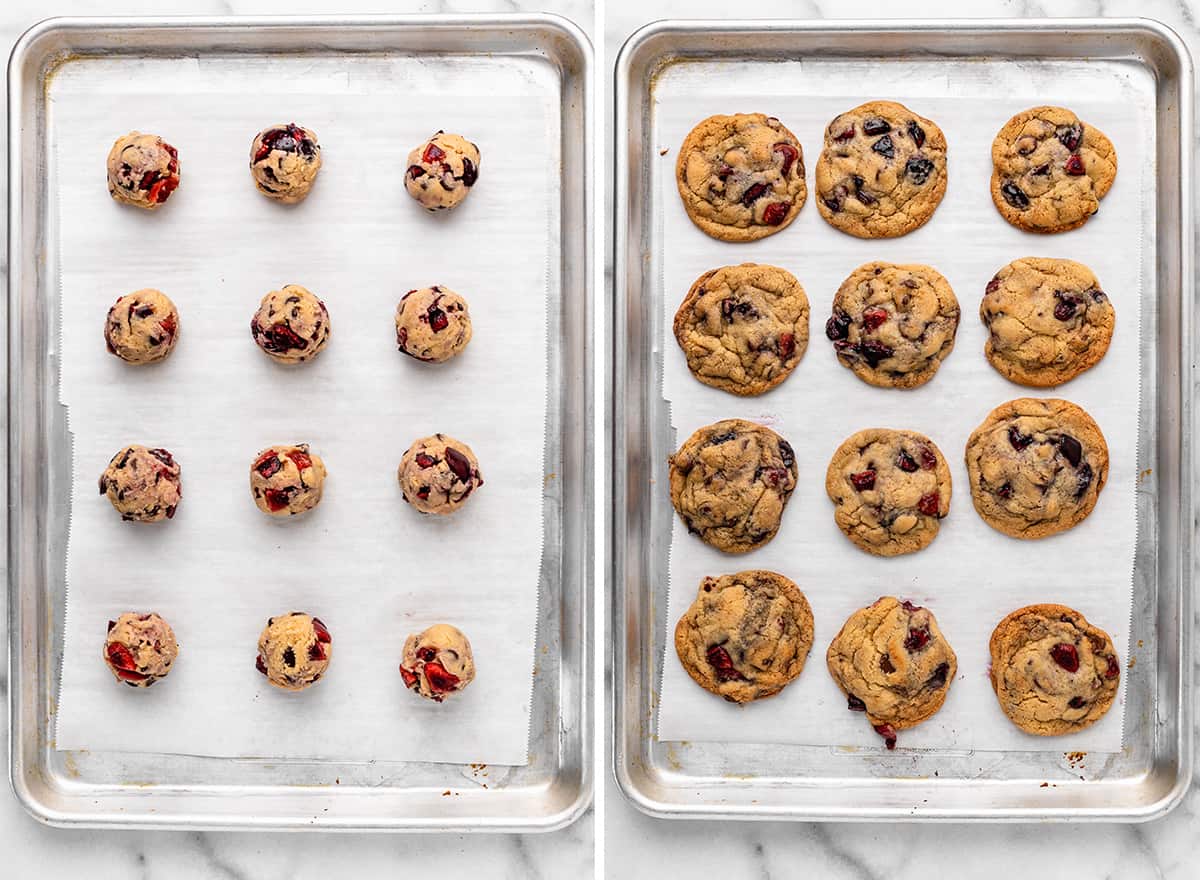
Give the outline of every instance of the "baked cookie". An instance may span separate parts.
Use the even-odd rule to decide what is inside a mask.
[[[801,285],[788,271],[774,266],[747,263],[710,270],[694,282],[674,317],[674,332],[692,374],[702,383],[742,396],[754,396],[769,390],[787,378],[805,353],[808,340],[809,302]]]
[[[872,605],[853,613],[830,645],[827,654],[828,669],[836,684],[846,694],[850,710],[864,712],[877,733],[882,736],[888,749],[894,749],[898,731],[915,725],[929,718],[941,708],[957,672],[956,655],[938,627],[935,617],[928,609],[891,597],[882,597]]]
[[[1120,666],[1109,634],[1091,624],[1077,611],[1055,603],[1023,607],[1005,617],[996,627],[989,642],[991,657],[990,678],[1002,710],[1021,730],[1044,737],[1080,731],[1094,724],[1110,709],[1119,688]]]
[[[826,475],[826,491],[835,508],[835,519],[839,527],[859,548],[880,556],[893,556],[915,552],[929,545],[938,534],[941,519],[949,514],[952,486],[951,475],[944,456],[928,437],[913,431],[872,428],[857,432],[842,443],[832,457]]]
[[[697,685],[732,702],[743,703],[777,694],[801,673],[812,646],[814,629],[812,612],[804,595],[791,580],[775,572],[759,570],[702,579],[696,600],[678,621],[675,631],[675,646],[680,662]]]
[[[165,203],[180,182],[180,166],[177,150],[159,136],[134,131],[117,139],[110,151],[106,162],[108,189],[113,199],[118,202],[149,210],[156,209]]]
[[[972,497],[977,512],[990,526],[1015,538],[1038,539],[1073,527],[1090,515],[1108,475],[1108,450],[1101,430],[1088,413],[1073,403],[1059,399],[1018,398],[996,407],[969,438],[965,456]]]
[[[815,169],[818,213],[833,227],[860,238],[886,238],[902,236],[926,224],[943,198],[947,183],[947,145],[944,135],[935,123],[892,101],[871,101],[835,117],[826,129],[823,149]]]
[[[438,131],[433,137],[410,152],[404,180],[407,193],[428,211],[439,211],[453,208],[465,200],[478,178],[481,157],[477,146],[459,135]]]
[[[1111,187],[1117,170],[1116,152],[1108,137],[1093,127],[1085,124],[1071,111],[1062,107],[1040,106],[1018,113],[1001,128],[992,145],[993,174],[991,180],[992,198],[1001,216],[1012,225],[1029,232],[1053,233],[1076,229],[1098,210],[1099,202]]]
[[[160,290],[146,288],[120,297],[110,309],[105,322],[104,336],[107,350],[129,364],[139,365],[155,362],[168,357],[177,342],[179,330],[179,314],[173,302]]]
[[[404,454],[398,469],[398,478],[404,500],[422,513],[440,515],[450,514],[466,503],[473,491],[484,484],[476,457],[468,445],[441,433],[415,440]]]
[[[128,612],[109,622],[103,654],[106,663],[118,681],[134,687],[149,687],[169,673],[178,654],[178,647],[172,627],[158,614]]]
[[[250,151],[250,171],[258,191],[272,199],[289,204],[300,202],[310,193],[322,164],[321,150],[315,133],[294,123],[288,123],[264,129],[253,139]]]
[[[446,287],[435,285],[431,287],[408,291],[399,302],[395,317],[397,343],[400,351],[418,360],[429,362],[443,362],[462,352],[470,341],[472,334],[472,325],[466,301],[458,294]]]
[[[321,620],[302,612],[294,611],[284,615],[270,618],[259,637],[256,667],[267,679],[270,684],[285,690],[300,691],[317,682],[326,672],[332,656],[331,635]]]
[[[316,357],[328,343],[331,330],[330,318],[324,303],[303,286],[290,284],[264,295],[257,311],[251,321],[250,328],[256,344],[275,361],[286,364],[297,364]]]
[[[685,137],[676,162],[676,185],[689,218],[703,232],[722,241],[748,242],[772,235],[789,225],[799,213],[807,197],[802,147],[797,139],[778,119],[760,113],[711,116],[701,122]]]
[[[768,543],[778,531],[784,509],[797,483],[797,468],[792,447],[771,429],[740,419],[729,419],[703,427],[689,437],[668,461],[672,504],[689,531],[711,546],[728,553],[744,553]]]
[[[309,451],[308,444],[271,446],[259,453],[250,467],[250,488],[255,502],[260,510],[273,516],[286,517],[303,513],[315,507],[321,499],[326,472],[322,459]]]
[[[947,280],[931,267],[917,264],[901,265],[872,261],[859,267],[843,282],[834,298],[831,316],[826,324],[826,335],[833,343],[839,362],[868,384],[880,387],[915,388],[929,381],[953,348],[960,315],[959,304]]]
[[[168,450],[132,444],[116,453],[99,479],[99,493],[106,496],[124,521],[156,522],[173,517],[181,498],[181,468]]]
[[[420,696],[440,703],[448,696],[466,688],[476,675],[471,647],[467,637],[457,628],[447,624],[436,624],[419,633],[409,635],[405,642],[399,671],[406,688],[413,690]]]
[[[1005,265],[988,283],[980,307],[980,317],[990,333],[984,352],[992,366],[1009,380],[1025,386],[1048,387],[1063,384],[1098,363],[1108,350],[1115,323],[1115,310],[1089,267],[1069,260],[1026,257]]]

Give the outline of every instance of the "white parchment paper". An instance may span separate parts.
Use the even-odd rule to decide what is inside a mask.
[[[362,58],[198,61],[90,62],[60,71],[52,95],[63,304],[61,398],[74,439],[74,489],[67,572],[66,630],[57,729],[57,748],[293,758],[526,764],[541,549],[547,341],[551,224],[557,223],[558,123],[544,85],[498,64]],[[449,518],[423,517],[403,503],[395,476],[400,456],[413,439],[441,430],[470,444],[486,481],[467,506]],[[129,441],[168,448],[182,465],[183,500],[173,521],[151,526],[123,523],[96,490],[96,480],[114,452]],[[286,283],[301,283],[327,302],[332,340],[317,360],[295,368],[280,367],[256,349],[247,327],[261,295]],[[468,299],[475,333],[466,353],[444,365],[424,365],[397,352],[392,315],[406,289],[443,283]],[[134,128],[160,133],[179,149],[183,182],[166,206],[153,215],[116,205],[105,191],[103,161],[115,136]],[[325,679],[300,695],[278,691],[255,670],[256,640],[268,617],[295,609],[319,615],[333,634],[333,660]],[[430,216],[402,192],[406,152],[439,128],[461,132],[481,146],[481,177],[468,201],[454,212]],[[321,139],[324,164],[312,196],[294,208],[275,204],[255,192],[247,167],[250,139],[261,127],[293,119],[312,129]],[[156,610],[173,624],[182,649],[170,678],[146,692],[116,686],[100,657],[106,621],[125,610]],[[172,356],[159,365],[132,369],[107,353],[101,336],[106,310],[119,295],[147,285],[167,292],[181,312],[181,338]],[[329,471],[322,503],[310,515],[280,522],[260,514],[249,495],[248,468],[256,452],[271,443],[309,442]],[[459,626],[472,641],[478,673],[473,686],[440,706],[405,691],[397,670],[404,636],[441,620]]]
[[[1072,69],[1048,64],[943,65],[920,63],[895,65],[795,63],[729,66],[723,72],[659,82],[656,121],[656,177],[663,246],[663,387],[678,445],[701,425],[736,416],[767,424],[791,442],[798,456],[799,482],[774,541],[745,556],[729,556],[705,545],[674,518],[670,551],[670,584],[658,734],[661,740],[772,742],[883,748],[861,713],[851,712],[825,667],[825,651],[849,614],[883,594],[899,595],[931,608],[958,656],[959,671],[943,709],[930,720],[899,735],[901,748],[1116,752],[1122,747],[1124,689],[1105,719],[1077,735],[1045,739],[1024,734],[1001,713],[988,680],[990,632],[1003,615],[1027,603],[1056,602],[1075,607],[1112,635],[1120,658],[1127,660],[1135,542],[1140,308],[1143,290],[1153,290],[1152,250],[1153,85],[1110,69]],[[940,125],[948,139],[949,191],[926,227],[895,240],[864,241],[839,233],[820,219],[812,193],[799,218],[785,231],[754,244],[724,244],[701,233],[686,217],[672,177],[679,145],[694,123],[714,113],[760,111],[779,117],[802,142],[810,185],[828,121],[871,97],[900,101]],[[963,457],[967,437],[996,405],[1019,396],[1064,397],[1084,407],[1102,427],[1111,453],[1109,480],[1092,515],[1074,530],[1038,542],[1011,539],[988,527],[973,509]],[[812,652],[801,676],[777,697],[741,707],[722,701],[693,684],[673,652],[674,625],[694,599],[702,577],[752,568],[774,569],[796,580],[813,607],[816,633]],[[804,286],[812,307],[809,349],[789,380],[763,397],[742,399],[700,384],[690,374],[670,328],[674,313],[695,278],[710,268],[746,261],[776,264],[790,270]],[[1068,258],[1090,265],[1116,308],[1116,331],[1108,354],[1097,367],[1056,390],[1027,389],[1004,380],[986,361],[978,308],[985,284],[1003,264],[1026,255]],[[823,331],[835,291],[854,268],[873,259],[930,264],[947,277],[962,306],[956,347],[932,381],[915,391],[869,387],[838,363]],[[852,432],[872,426],[913,429],[930,435],[947,457],[954,479],[951,511],[932,546],[916,554],[883,560],[860,551],[838,531],[823,482],[832,451]],[[1111,137],[1119,154],[1119,173],[1099,212],[1080,230],[1050,237],[1024,234],[1001,219],[989,198],[990,146],[997,130],[1016,112],[1040,103],[1067,105]]]

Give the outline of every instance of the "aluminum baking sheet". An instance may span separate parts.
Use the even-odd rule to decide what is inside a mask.
[[[572,25],[551,17],[467,16],[333,21],[256,20],[138,21],[53,21],[36,27],[18,45],[12,80],[13,180],[23,182],[12,203],[14,273],[10,292],[13,452],[12,497],[32,498],[12,524],[13,780],[19,795],[35,815],[60,823],[198,826],[468,829],[538,829],[562,825],[586,806],[589,792],[586,658],[589,654],[587,553],[588,441],[582,427],[587,415],[587,165],[585,152],[589,49]],[[500,86],[511,97],[551,108],[544,168],[555,175],[548,225],[544,342],[551,394],[546,405],[543,515],[532,715],[527,765],[500,766],[418,763],[381,738],[374,749],[348,748],[330,735],[319,745],[281,744],[276,754],[261,737],[250,760],[214,757],[229,751],[200,743],[180,754],[157,754],[125,748],[58,749],[53,733],[62,649],[65,521],[71,502],[71,435],[56,396],[60,330],[58,269],[81,249],[61,233],[54,211],[67,210],[63,142],[71,114],[59,111],[58,92],[116,72],[123,64],[130,77],[158,69],[182,76],[189,95],[227,94],[248,77],[275,72],[300,94],[290,101],[314,117],[326,110],[351,121],[339,96],[346,81],[369,83],[368,94],[385,96],[394,87],[400,107],[451,94],[486,94]],[[369,381],[350,382],[363,396],[378,392]],[[523,749],[514,741],[503,753],[519,760]]]
[[[1187,311],[1191,286],[1188,207],[1174,181],[1188,179],[1190,62],[1175,36],[1150,22],[1072,22],[1068,27],[1021,22],[920,23],[914,24],[679,23],[654,25],[631,38],[618,63],[618,162],[616,414],[615,547],[618,621],[616,767],[623,788],[641,808],[660,815],[822,818],[1148,818],[1177,801],[1189,777],[1189,705],[1178,696],[1187,676],[1189,646],[1176,620],[1188,620],[1186,515],[1175,519],[1186,498],[1187,447]],[[740,110],[790,104],[792,115],[773,110],[799,135],[815,165],[822,125],[792,126],[801,99],[863,94],[845,107],[876,96],[895,97],[916,108],[941,102],[945,113],[982,84],[1023,86],[1037,104],[1037,82],[1065,85],[1075,74],[1086,78],[1088,101],[1133,102],[1147,121],[1146,149],[1155,155],[1121,171],[1172,183],[1158,188],[1157,212],[1149,217],[1142,271],[1142,405],[1129,393],[1127,420],[1139,421],[1136,558],[1123,749],[1118,707],[1105,752],[1082,754],[1065,741],[1060,752],[1024,747],[1015,740],[954,732],[956,705],[947,707],[943,736],[912,737],[915,750],[889,754],[851,734],[834,745],[827,734],[801,745],[793,735],[766,735],[761,742],[664,741],[655,736],[664,668],[677,679],[673,652],[666,643],[667,552],[674,515],[665,491],[665,458],[710,411],[673,412],[660,391],[665,359],[675,354],[662,324],[682,292],[662,285],[674,255],[665,253],[664,223],[685,222],[660,174],[673,172],[681,106],[700,120],[716,95],[728,95]],[[714,244],[713,265],[753,258],[790,266],[804,284],[822,266],[785,241],[788,229],[768,254]],[[1072,255],[1070,237],[997,236],[995,264],[978,270],[987,274],[1024,252]],[[894,574],[934,609],[945,628],[953,606],[970,602],[960,591],[940,593],[909,566]],[[936,221],[920,233],[881,244],[895,260],[908,251],[939,267]],[[822,623],[806,675],[823,676],[823,650],[842,618]],[[960,689],[978,689],[978,657],[960,652]],[[816,328],[833,286],[808,287]],[[958,292],[966,325],[974,319],[973,290],[964,280]],[[845,236],[846,270],[872,256]],[[968,198],[969,180],[952,184],[946,200]],[[960,485],[957,515],[971,517],[969,493]],[[690,714],[676,706],[672,730],[688,729]],[[761,400],[763,414],[801,400]],[[880,592],[866,564],[856,578]],[[827,355],[816,338],[805,361]],[[1023,394],[1012,385],[992,403]],[[1119,608],[1111,628],[1120,631],[1125,608]],[[695,584],[675,583],[671,589],[692,592]],[[759,107],[744,107],[748,95],[759,97]],[[1015,590],[1013,608],[1028,597]]]

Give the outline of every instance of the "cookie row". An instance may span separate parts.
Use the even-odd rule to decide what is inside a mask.
[[[801,673],[814,640],[814,620],[808,601],[793,581],[774,571],[753,570],[702,579],[696,600],[676,623],[675,648],[682,666],[699,686],[732,702],[743,703],[777,694]],[[1109,634],[1091,624],[1078,612],[1063,605],[1043,604],[1023,607],[1004,617],[990,638],[990,680],[1002,710],[1017,727],[1029,733],[1046,736],[1078,732],[1097,722],[1110,708],[1119,687],[1120,665]],[[896,746],[897,732],[928,719],[940,709],[957,674],[957,657],[929,609],[892,597],[884,597],[852,614],[828,647],[826,657],[829,674],[846,695],[849,710],[863,713],[890,750]]]
[[[332,634],[320,619],[303,612],[295,611],[269,619],[258,640],[255,667],[275,687],[294,692],[304,690],[324,677],[332,658]],[[136,688],[147,688],[168,675],[178,657],[179,647],[172,627],[157,613],[126,612],[109,622],[102,656],[116,680]],[[447,624],[436,624],[421,632],[409,635],[404,643],[399,671],[405,687],[440,704],[447,696],[465,688],[475,677],[475,666],[469,640],[459,629]]]
[[[815,174],[817,208],[823,219],[838,230],[860,238],[889,238],[907,234],[928,222],[944,196],[947,184],[947,141],[937,124],[896,102],[871,101],[839,115],[828,124]],[[697,124],[684,139],[676,163],[676,186],[690,220],[707,235],[728,242],[754,241],[781,231],[797,217],[807,198],[803,150],[797,138],[777,118],[755,113],[711,116]],[[1105,135],[1064,107],[1038,106],[1014,115],[999,131],[992,144],[991,196],[1000,215],[1015,227],[1032,232],[1052,233],[1076,229],[1095,213],[1116,177],[1116,150]]]

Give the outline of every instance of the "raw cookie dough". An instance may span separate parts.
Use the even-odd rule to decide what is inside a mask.
[[[463,351],[471,339],[472,327],[467,303],[460,295],[446,287],[435,285],[431,287],[408,291],[398,305],[395,317],[397,343],[400,351],[418,360],[429,362],[444,362]]]
[[[250,468],[250,486],[256,505],[264,512],[274,516],[286,517],[303,513],[315,507],[321,499],[326,470],[321,458],[309,452],[308,444],[271,446],[259,453]]]
[[[166,358],[175,347],[179,331],[179,314],[173,302],[160,291],[148,287],[120,297],[108,312],[104,330],[104,337],[108,351],[128,363],[137,365],[155,362]]]
[[[744,553],[764,545],[777,534],[785,507],[797,483],[797,468],[792,447],[771,429],[741,419],[729,419],[700,428],[668,459],[671,502],[689,531],[711,546],[728,553]]]
[[[169,673],[178,654],[178,646],[171,626],[157,614],[128,612],[120,615],[115,621],[109,621],[103,656],[117,680],[133,687],[149,687]]]
[[[1073,112],[1062,107],[1038,106],[1017,114],[1002,127],[992,145],[993,174],[991,180],[991,195],[998,211],[1010,224],[1029,232],[1055,233],[1077,228],[1098,210],[1099,202],[1112,186],[1117,169],[1117,157],[1112,143],[1103,133],[1079,120]]]
[[[475,489],[484,484],[475,455],[467,444],[440,433],[415,441],[404,454],[398,469],[398,477],[404,500],[422,513],[443,515],[452,513],[464,504]]]
[[[842,443],[831,459],[826,476],[826,492],[835,506],[835,519],[839,527],[859,548],[880,556],[892,556],[915,552],[929,545],[938,534],[941,519],[948,515],[951,497],[951,476],[946,460],[938,448],[928,437],[913,431],[873,428],[857,432]]]
[[[316,357],[328,343],[331,330],[330,318],[324,303],[302,286],[289,284],[264,296],[258,309],[251,321],[250,327],[254,340],[265,353],[280,363],[297,364]]]
[[[774,266],[746,263],[710,270],[695,281],[675,315],[673,328],[676,338],[687,359],[688,368],[700,382],[742,396],[759,395],[786,380],[804,354],[808,340],[809,302],[801,285],[788,271]]]
[[[404,176],[405,189],[420,205],[430,211],[452,209],[466,199],[478,178],[481,156],[477,146],[459,135],[438,131],[433,137],[413,150],[408,157],[408,167]]]
[[[678,621],[675,631],[675,649],[682,665],[697,684],[731,702],[743,703],[775,695],[801,673],[812,646],[814,631],[813,618],[809,603],[793,581],[775,572],[750,569],[736,574],[703,578],[695,601]]]
[[[882,597],[873,604],[853,613],[830,645],[827,654],[828,669],[836,684],[846,694],[850,710],[863,712],[888,749],[894,749],[898,730],[911,727],[929,718],[941,708],[957,672],[956,655],[942,634],[933,615],[928,609],[891,597]]]
[[[107,158],[107,178],[110,195],[118,202],[150,210],[156,209],[165,203],[180,182],[180,166],[176,149],[158,136],[134,131],[116,140]]]
[[[702,121],[685,137],[676,162],[676,184],[688,216],[699,229],[717,239],[732,242],[752,241],[774,234],[789,225],[802,209],[807,195],[802,147],[797,139],[778,119],[759,113],[712,116]]]
[[[943,198],[947,183],[947,144],[943,133],[935,123],[912,112],[900,103],[873,100],[835,117],[826,129],[824,146],[816,167],[817,208],[822,217],[834,228],[861,238],[885,238],[902,236],[922,226],[930,219]]]
[[[410,634],[405,641],[399,672],[406,687],[423,697],[441,703],[446,696],[465,689],[475,677],[475,667],[469,640],[459,629],[447,624],[436,624],[417,634]]]
[[[987,285],[980,307],[980,317],[990,333],[984,352],[994,368],[1011,381],[1027,386],[1048,387],[1063,384],[1098,363],[1108,350],[1115,324],[1114,308],[1088,266],[1068,260],[1026,257],[1005,265]]]
[[[857,268],[842,284],[834,298],[831,317],[826,324],[826,335],[833,343],[839,362],[853,371],[863,381],[879,387],[914,388],[930,381],[953,348],[960,315],[959,304],[947,280],[933,268],[923,265],[899,265],[882,262],[871,262]]]
[[[181,498],[180,466],[167,450],[132,444],[121,449],[112,459],[99,479],[99,493],[106,496],[125,521],[156,522],[173,517]]]
[[[270,198],[289,204],[301,201],[309,194],[321,167],[321,150],[314,132],[293,123],[287,123],[265,129],[254,138],[250,152],[250,170],[257,189]]]
[[[315,683],[324,675],[330,663],[332,651],[331,635],[321,620],[302,612],[294,611],[288,614],[270,618],[259,638],[256,668],[267,677],[269,683],[284,690],[300,691]]]
[[[1091,624],[1078,612],[1062,605],[1040,604],[1025,607],[1011,613],[998,624],[990,640],[991,663],[990,678],[1001,708],[1014,724],[1028,733],[1045,736],[1077,732],[1094,724],[1110,709],[1119,688],[1120,666],[1109,634]]]
[[[1074,527],[1091,513],[1108,476],[1108,450],[1101,429],[1083,409],[1067,400],[1020,398],[999,405],[969,437],[965,455],[972,496],[977,512],[990,526],[1015,538],[1038,539]]]

